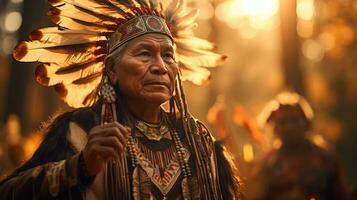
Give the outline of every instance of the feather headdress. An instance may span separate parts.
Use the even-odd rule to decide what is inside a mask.
[[[310,105],[304,97],[295,92],[289,91],[284,91],[280,93],[276,96],[276,97],[268,102],[260,113],[257,118],[258,124],[262,127],[268,123],[271,119],[272,118],[274,113],[278,111],[282,106],[286,106],[299,107],[302,111],[306,118],[306,119],[310,121],[313,120],[314,114],[312,109]]]
[[[208,41],[198,38],[193,35],[194,22],[199,10],[187,10],[184,0],[54,0],[48,0],[51,6],[48,15],[57,26],[38,29],[30,34],[30,41],[24,41],[19,43],[12,54],[16,60],[24,62],[41,62],[35,73],[36,80],[41,84],[47,86],[53,86],[61,98],[71,107],[77,107],[90,106],[98,100],[98,90],[103,77],[105,58],[118,47],[129,40],[149,32],[155,32],[168,35],[174,42],[176,46],[176,57],[180,68],[182,79],[197,84],[201,84],[209,78],[210,74],[207,68],[214,67],[222,63],[226,57],[213,52],[215,45]]]

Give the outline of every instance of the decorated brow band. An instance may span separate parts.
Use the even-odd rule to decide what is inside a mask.
[[[118,28],[112,36],[110,40],[115,41],[109,48],[109,54],[119,47],[123,44],[135,38],[148,33],[159,33],[167,35],[172,40],[174,39],[173,38],[165,21],[165,20],[160,17],[152,15],[145,15],[141,16],[138,16],[130,20]]]

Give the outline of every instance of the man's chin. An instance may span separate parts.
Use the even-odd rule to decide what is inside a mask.
[[[148,95],[144,95],[146,96],[144,97],[146,101],[152,104],[157,104],[158,106],[164,103],[170,99],[170,95],[161,93],[152,93]]]

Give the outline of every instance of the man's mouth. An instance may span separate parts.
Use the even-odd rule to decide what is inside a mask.
[[[165,82],[154,81],[152,82],[148,82],[144,84],[146,85],[161,86],[163,86],[169,88],[169,85]]]

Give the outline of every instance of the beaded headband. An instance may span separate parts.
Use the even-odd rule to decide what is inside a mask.
[[[112,52],[123,44],[135,38],[148,33],[160,33],[168,36],[172,40],[173,40],[172,36],[164,20],[164,19],[161,18],[157,16],[151,15],[142,15],[144,16],[139,16],[132,19],[127,22],[115,31],[110,40],[115,42],[110,46],[109,45],[108,54],[111,54]]]

